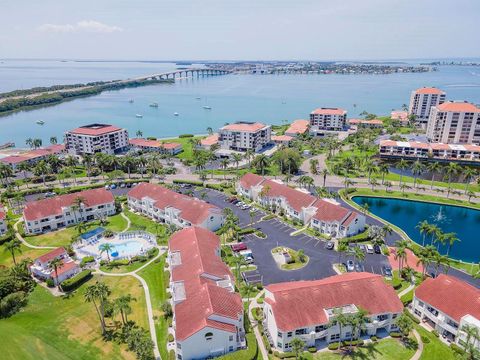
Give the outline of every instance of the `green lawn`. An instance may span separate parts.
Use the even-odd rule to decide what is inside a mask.
[[[78,231],[73,226],[60,230],[46,233],[41,235],[33,236],[28,236],[25,238],[28,243],[38,246],[65,246],[70,245],[73,239],[79,236]],[[119,214],[107,218],[108,223],[104,227],[118,233],[126,228],[127,224],[126,220]],[[100,226],[99,221],[93,221],[88,223],[85,231],[88,231]]]
[[[443,343],[434,335],[432,333],[417,325],[416,328],[421,337],[426,337],[429,339],[429,343],[424,342],[424,349],[420,360],[451,360],[458,359],[457,355],[450,349],[450,347]]]
[[[22,244],[20,250],[21,248],[21,253],[15,253],[15,256],[17,263],[23,259],[27,259],[28,258],[33,260],[34,259],[52,250],[47,249],[32,249],[27,247]],[[5,266],[9,267],[9,266],[13,265],[13,260],[10,252],[5,251],[4,246],[0,246],[0,267]]]
[[[165,140],[160,140],[163,142],[174,142],[182,144],[183,151],[177,155],[175,156],[181,159],[193,160],[193,146],[191,142],[194,139],[201,139],[205,137],[206,136],[193,136],[195,137],[176,138]]]
[[[130,219],[131,223],[130,230],[143,230],[149,232],[158,236],[158,243],[166,243],[168,239],[168,232],[166,226],[150,219],[144,216],[135,214],[130,211],[125,209],[124,214]]]
[[[165,266],[165,255],[138,273],[148,284],[150,291],[151,299],[153,310],[153,314],[155,318],[155,325],[158,344],[162,359],[168,359],[166,344],[167,344],[167,333],[168,327],[167,322],[163,315],[161,308],[162,303],[166,300],[167,296],[166,288],[168,287],[168,279],[166,278],[164,270]]]
[[[9,318],[0,320],[0,347],[2,351],[2,360],[14,360],[47,359],[51,360],[70,359],[135,359],[135,355],[127,351],[125,345],[119,345],[113,341],[107,342],[102,340],[98,317],[92,304],[84,302],[83,296],[86,286],[93,283],[96,279],[92,279],[68,297],[54,297],[44,288],[37,286],[29,298],[28,305],[19,313]],[[103,277],[102,281],[108,284],[112,291],[112,298],[127,293],[131,294],[138,300],[132,303],[133,313],[128,317],[147,329],[147,316],[143,290],[137,280],[132,277]],[[109,327],[114,325],[108,320]]]

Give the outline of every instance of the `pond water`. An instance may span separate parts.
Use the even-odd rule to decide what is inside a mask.
[[[367,197],[368,196],[360,196],[352,198],[356,203],[362,205],[367,203],[369,207],[369,211],[391,223],[399,227],[407,233],[411,239],[422,245],[423,238],[416,227],[419,222],[426,220],[430,223],[434,223],[445,232],[455,232],[461,241],[454,244],[449,254],[452,258],[470,262],[480,262],[480,211],[467,208],[448,205],[444,205],[399,199]],[[441,254],[446,254],[447,250],[447,246],[440,246],[439,250]],[[426,236],[425,245],[430,244],[430,237]]]

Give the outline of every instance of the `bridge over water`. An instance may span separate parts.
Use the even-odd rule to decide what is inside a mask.
[[[192,77],[214,76],[230,74],[232,73],[232,71],[223,69],[207,68],[193,68],[189,69],[180,69],[173,71],[155,74],[139,77],[134,80],[151,80],[170,79]]]

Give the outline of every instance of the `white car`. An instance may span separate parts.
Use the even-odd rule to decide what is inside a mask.
[[[369,254],[373,254],[374,252],[373,246],[369,244],[367,244],[366,247],[366,252]]]

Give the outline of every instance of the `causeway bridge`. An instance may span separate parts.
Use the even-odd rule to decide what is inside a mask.
[[[214,76],[230,74],[232,73],[232,71],[223,69],[207,68],[193,68],[189,69],[180,69],[173,71],[145,76],[139,77],[134,80],[151,80],[170,79],[191,77],[195,77]]]

